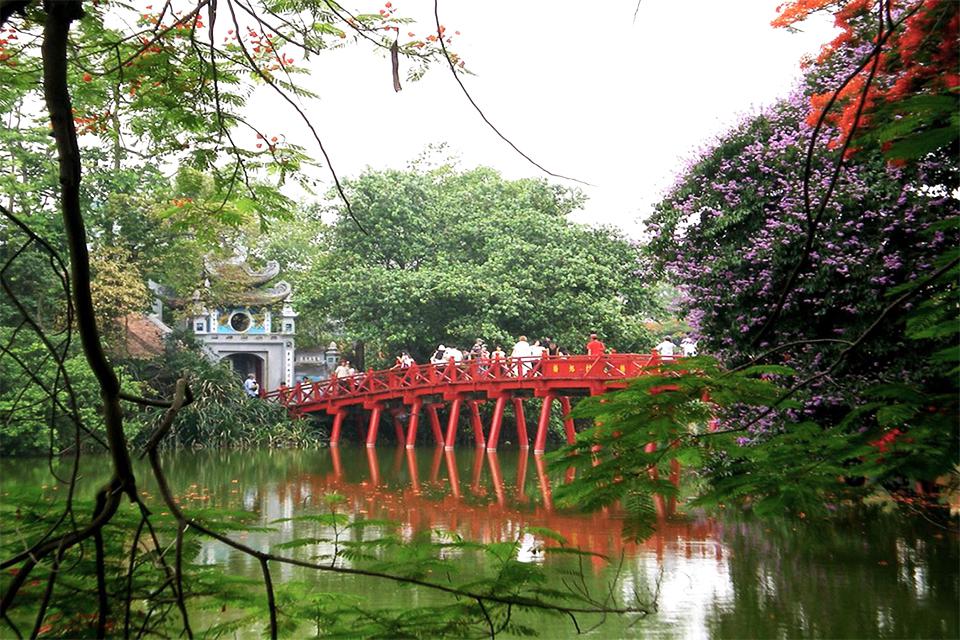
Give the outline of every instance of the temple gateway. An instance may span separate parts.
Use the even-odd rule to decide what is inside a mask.
[[[294,380],[296,313],[290,302],[292,290],[289,284],[282,280],[269,285],[279,274],[279,263],[270,260],[262,270],[255,270],[247,264],[245,251],[235,257],[217,262],[205,260],[206,282],[208,289],[212,280],[229,281],[238,292],[229,303],[211,308],[202,303],[200,292],[195,292],[192,301],[177,301],[162,287],[152,283],[151,287],[158,295],[152,315],[161,318],[164,304],[185,309],[187,328],[193,333],[207,355],[214,361],[227,360],[242,378],[253,372],[262,389],[275,389],[282,383],[292,385]]]

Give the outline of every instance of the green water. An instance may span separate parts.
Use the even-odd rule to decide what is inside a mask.
[[[616,509],[594,514],[563,512],[552,507],[551,488],[566,480],[564,474],[548,476],[534,456],[505,451],[492,455],[466,448],[450,453],[427,448],[415,450],[341,447],[338,451],[267,451],[178,453],[167,455],[163,462],[173,488],[186,510],[219,507],[253,512],[260,523],[321,511],[320,497],[334,490],[346,497],[345,509],[357,516],[398,520],[402,536],[429,529],[455,531],[470,539],[488,542],[523,537],[521,559],[546,563],[547,568],[568,568],[570,559],[545,560],[538,550],[543,541],[521,531],[526,524],[558,530],[574,545],[612,557],[616,563],[588,562],[584,580],[594,593],[604,594],[618,574],[614,594],[651,593],[659,582],[658,612],[644,620],[611,619],[587,635],[598,638],[793,638],[960,638],[958,606],[958,537],[924,520],[885,515],[824,524],[781,520],[759,522],[739,514],[712,518],[697,514],[664,514],[654,535],[641,544],[625,543],[621,537],[622,519]],[[276,565],[273,581],[307,580],[319,590],[362,594],[375,604],[401,607],[435,601],[436,596],[375,579],[317,573],[288,565]],[[214,541],[202,545],[197,560],[236,575],[260,578],[259,563]],[[37,461],[0,461],[3,492],[50,482],[44,463]],[[301,522],[283,522],[272,531],[236,534],[248,545],[264,550],[296,537],[318,534]],[[522,614],[546,638],[576,637],[576,630],[566,618]],[[90,460],[85,472],[84,486],[93,487],[108,461]],[[144,491],[154,493],[145,468],[139,468]],[[482,558],[462,557],[465,572],[475,568]],[[260,628],[237,637],[260,637]]]

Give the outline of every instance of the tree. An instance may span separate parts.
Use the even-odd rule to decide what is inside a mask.
[[[793,28],[814,13],[832,11],[841,33],[823,47],[817,63],[826,67],[840,63],[841,68],[854,56],[863,60],[863,54],[873,49],[875,53],[860,70],[848,76],[838,90],[827,89],[812,93],[808,121],[813,127],[820,120],[837,128],[831,144],[836,147],[848,137],[854,150],[861,145],[880,144],[889,157],[900,161],[919,158],[931,151],[944,150],[955,156],[958,148],[960,116],[960,79],[956,67],[960,10],[955,2],[938,0],[871,3],[863,0],[849,0],[838,4],[823,0],[786,2],[778,8],[780,14],[772,23],[776,27]],[[857,138],[858,129],[863,133]]]
[[[811,129],[805,122],[807,97],[799,90],[789,99],[748,120],[724,136],[698,160],[658,206],[648,225],[655,235],[648,248],[660,270],[686,290],[682,304],[701,333],[703,345],[731,362],[785,343],[799,343],[784,350],[793,366],[814,372],[864,331],[887,305],[886,292],[924,276],[940,253],[957,241],[950,231],[927,231],[932,223],[958,213],[957,200],[944,195],[953,185],[933,182],[942,178],[949,163],[943,155],[908,167],[889,166],[878,150],[863,150],[848,161],[844,176],[834,190],[804,270],[783,304],[783,314],[758,344],[753,341],[776,305],[787,273],[803,257],[805,215],[801,193],[804,159],[799,141],[810,135]],[[918,356],[930,349],[903,339],[903,318],[875,330],[866,344],[846,359],[844,381],[825,381],[810,399],[821,415],[829,406],[847,402],[865,386],[884,378],[915,379],[927,370],[926,359]],[[812,175],[816,193],[825,193],[831,178],[830,152],[822,147],[816,151]]]
[[[138,168],[131,157],[186,166],[213,179],[210,200],[187,202],[191,211],[215,217],[233,205],[269,220],[282,182],[297,176],[309,159],[301,147],[256,128],[242,116],[250,79],[275,92],[308,124],[322,156],[327,156],[315,128],[291,96],[306,94],[292,78],[300,70],[284,48],[289,45],[310,56],[346,38],[348,32],[390,54],[395,87],[399,89],[398,60],[401,53],[415,62],[414,75],[428,61],[442,59],[455,75],[465,65],[446,47],[454,40],[437,19],[427,38],[398,41],[402,23],[389,2],[376,14],[353,15],[334,2],[200,2],[179,8],[170,2],[145,15],[117,3],[0,0],[0,101],[39,121],[31,139],[11,140],[34,145],[10,153],[15,171],[4,183],[14,195],[0,209],[4,219],[2,284],[13,311],[3,310],[13,334],[32,333],[52,367],[53,386],[40,384],[32,363],[18,358],[7,341],[0,353],[40,389],[49,414],[66,418],[75,437],[63,483],[68,489],[57,510],[26,508],[25,542],[4,535],[0,615],[6,628],[21,637],[21,625],[29,624],[34,636],[53,631],[64,635],[91,634],[101,637],[121,627],[128,636],[136,623],[142,635],[170,626],[192,638],[188,598],[211,593],[240,596],[222,576],[200,571],[198,592],[183,578],[196,535],[208,536],[256,560],[263,570],[262,599],[270,636],[279,636],[280,623],[270,564],[303,562],[248,546],[225,535],[216,525],[181,507],[170,488],[157,450],[183,408],[195,400],[187,375],[179,378],[169,399],[147,398],[123,388],[105,350],[91,290],[90,238],[82,177],[93,146],[108,144],[114,172]],[[513,606],[574,615],[579,612],[645,613],[639,604],[622,607],[581,593],[562,595],[542,589],[540,570],[517,562],[518,544],[491,548],[505,569],[502,575],[453,585],[437,583],[426,577],[429,562],[387,570],[350,568],[317,562],[306,564],[318,571],[356,573],[427,588],[462,600],[454,605],[419,613],[415,629],[422,634],[431,621],[443,633],[524,631],[510,620]],[[169,518],[153,514],[133,472],[131,444],[125,429],[123,404],[163,410],[142,447]],[[8,277],[10,267],[34,252],[66,319],[59,331],[39,322],[33,305],[44,292],[35,287],[28,301]],[[83,420],[67,362],[75,351],[74,336],[93,380],[104,437],[95,437]],[[88,503],[73,494],[84,443],[97,441],[109,456],[110,478]],[[387,616],[371,627],[385,635],[402,623]],[[53,609],[68,622],[52,630],[48,616]],[[218,18],[232,23],[225,36],[214,28]],[[136,562],[146,539],[151,561]],[[255,181],[261,172],[275,177],[271,185]],[[30,590],[41,577],[47,581],[42,594]],[[295,617],[283,618],[284,630],[297,628]],[[334,620],[347,620],[347,612],[335,610]],[[87,579],[73,583],[74,569]],[[30,173],[34,158],[42,170]],[[82,146],[77,136],[92,136]],[[113,231],[106,216],[104,232]]]
[[[562,491],[568,498],[600,504],[625,496],[640,517],[650,512],[650,495],[675,496],[675,489],[662,479],[676,460],[694,465],[707,482],[702,504],[737,504],[764,513],[826,514],[829,507],[885,490],[914,505],[916,496],[903,494],[915,486],[923,495],[941,473],[955,473],[960,353],[958,215],[955,128],[945,133],[942,92],[954,99],[952,78],[928,74],[927,63],[954,48],[956,3],[911,3],[897,9],[884,1],[841,3],[836,16],[845,30],[808,74],[806,88],[725,135],[685,173],[655,213],[653,252],[665,256],[659,266],[680,279],[691,295],[683,302],[722,360],[708,358],[672,366],[618,394],[584,406],[582,416],[595,418],[598,426],[560,456],[573,454],[584,475]],[[836,4],[804,1],[785,4],[783,22]]]
[[[376,345],[390,358],[391,352],[406,348],[425,359],[439,342],[470,345],[476,337],[509,346],[521,333],[533,338],[550,337],[577,351],[589,333],[594,330],[620,351],[646,350],[652,342],[641,322],[659,311],[648,286],[644,264],[636,247],[612,228],[592,228],[570,222],[566,216],[583,202],[579,193],[535,180],[507,181],[490,168],[461,171],[445,166],[427,170],[369,172],[345,184],[359,227],[343,209],[330,234],[329,255],[315,265],[299,288],[299,303],[306,316],[326,317],[338,322],[344,334]]]

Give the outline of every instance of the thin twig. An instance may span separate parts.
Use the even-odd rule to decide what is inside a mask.
[[[324,145],[312,122],[298,105],[268,76],[262,70],[252,57],[241,38],[238,43],[253,72],[265,82],[298,113],[302,121],[309,129],[327,163],[327,167],[334,181],[335,187],[351,218],[357,226],[364,234],[370,235],[354,214],[351,204],[339,179]],[[235,29],[239,32],[240,26],[231,0],[227,2]]]
[[[260,558],[260,564],[263,577],[267,600],[269,614],[270,636],[272,640],[276,640],[278,632],[277,624],[276,605],[272,580],[267,558]]]
[[[758,333],[751,339],[751,344],[757,344],[771,330],[782,312],[800,274],[807,264],[816,236],[816,231],[830,201],[845,162],[845,156],[860,124],[867,97],[879,64],[882,47],[896,30],[885,30],[883,16],[884,0],[879,0],[879,23],[876,43],[872,50],[842,82],[833,93],[819,115],[807,148],[802,182],[803,186],[804,211],[807,227],[802,255],[792,269],[771,312]],[[845,139],[839,154],[825,194],[818,207],[816,215],[812,210],[810,188],[813,170],[813,163],[817,142],[830,111],[839,99],[843,91],[871,62],[873,63],[860,96],[855,119]],[[922,0],[917,6],[903,15],[895,26],[896,28],[923,6]]]
[[[453,76],[462,91],[470,103],[490,129],[499,137],[531,164],[550,176],[579,183],[588,186],[594,186],[587,182],[555,173],[547,169],[521,150],[492,123],[475,101],[463,83],[446,47],[439,17],[438,6],[439,0],[434,0],[434,14],[438,41]]]

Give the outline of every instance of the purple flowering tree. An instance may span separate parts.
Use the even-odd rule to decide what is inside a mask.
[[[701,337],[702,350],[716,354],[729,363],[740,362],[773,347],[796,342],[777,356],[803,372],[814,372],[848,341],[855,340],[887,304],[889,291],[930,271],[934,258],[957,240],[927,229],[932,222],[957,214],[958,200],[950,194],[956,183],[956,164],[934,156],[901,168],[886,162],[877,151],[864,150],[849,158],[818,226],[812,250],[774,325],[756,339],[779,297],[790,270],[803,258],[805,223],[802,182],[805,155],[811,132],[808,122],[809,97],[799,89],[787,99],[746,120],[721,137],[690,164],[647,223],[653,238],[647,248],[664,277],[682,289],[681,307]],[[919,380],[926,370],[924,348],[903,339],[903,319],[895,317],[846,359],[840,378],[820,379],[808,395],[806,414],[821,416],[845,405],[865,385],[882,380]],[[824,147],[815,152],[810,183],[815,205],[827,190],[836,153]]]

